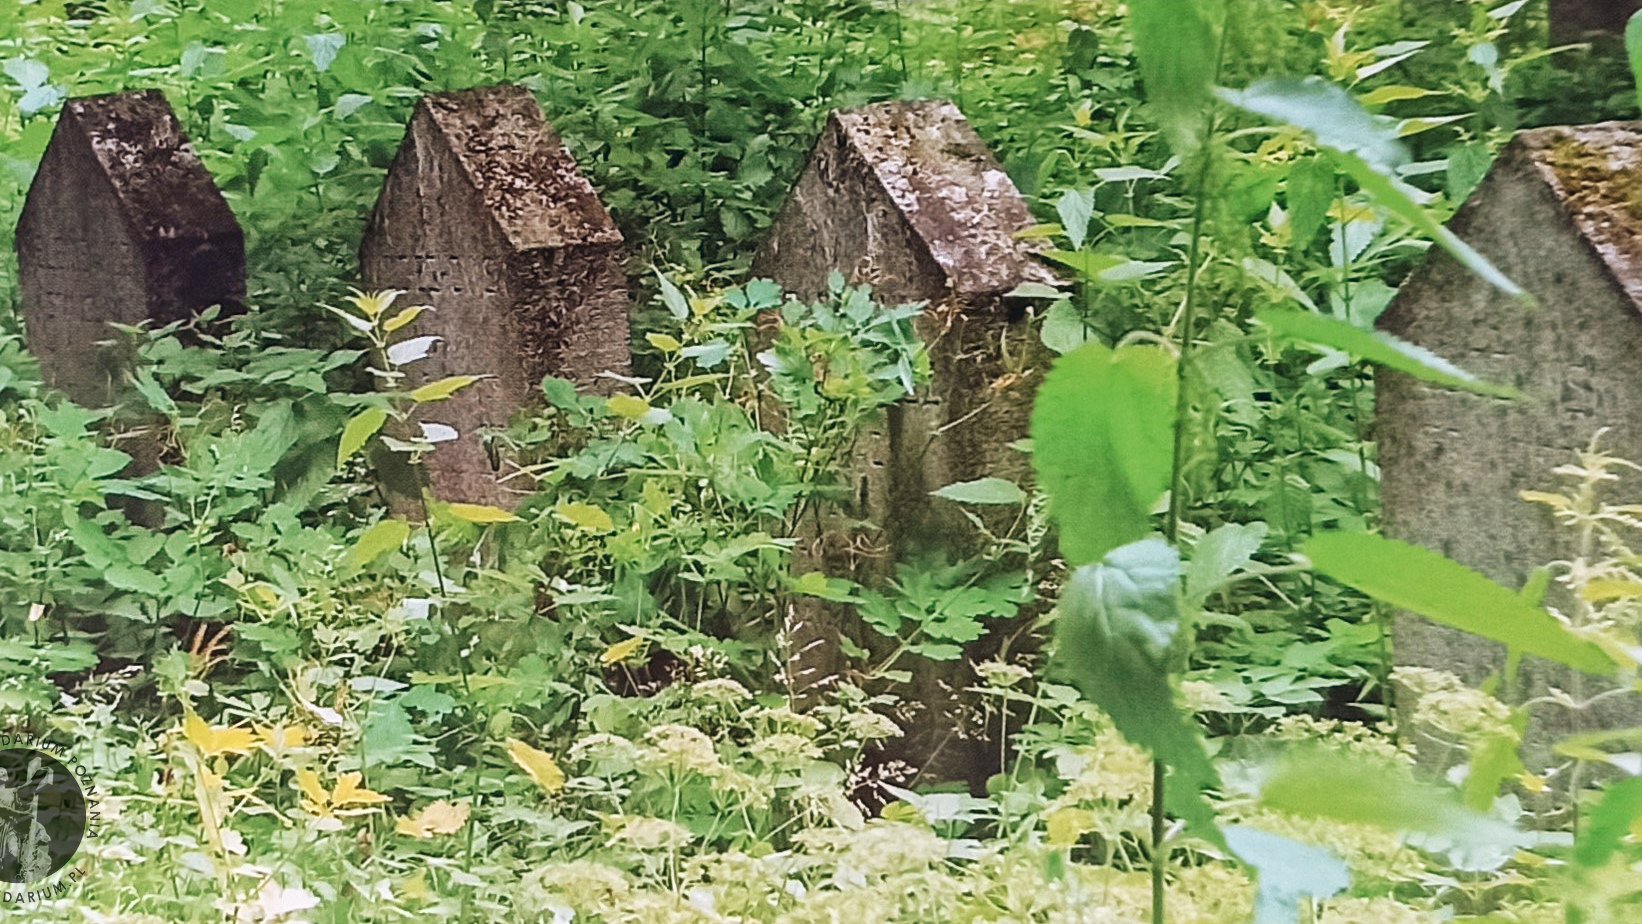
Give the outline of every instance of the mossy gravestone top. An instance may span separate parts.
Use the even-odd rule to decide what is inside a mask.
[[[885,421],[862,440],[850,467],[851,499],[842,515],[812,526],[796,567],[881,584],[895,563],[933,552],[958,558],[973,550],[978,537],[958,504],[929,495],[948,484],[994,476],[1027,482],[1029,460],[1010,444],[1028,436],[1031,401],[1045,359],[1035,333],[1003,298],[1022,283],[1054,281],[1017,234],[1034,223],[1020,193],[958,109],[949,102],[892,102],[832,114],[753,269],[805,299],[824,294],[829,276],[838,271],[852,284],[870,284],[882,304],[927,302],[918,330],[930,351],[932,389],[892,408]],[[966,664],[918,664],[909,701],[925,703],[929,712],[914,719],[910,757],[932,775],[952,779],[982,779],[998,748],[986,743],[976,711],[960,692],[975,681]],[[789,626],[798,662],[788,667],[795,688],[835,679],[842,662],[837,638],[858,619],[822,603],[801,601]],[[1000,643],[995,637],[973,644],[965,659],[983,658]],[[862,522],[878,525],[882,532],[861,533]]]
[[[1424,385],[1398,374],[1383,373],[1378,382],[1376,422],[1386,532],[1439,552],[1516,589],[1544,564],[1579,558],[1578,538],[1554,523],[1546,507],[1523,501],[1521,491],[1559,490],[1565,482],[1553,470],[1571,462],[1604,427],[1603,449],[1642,462],[1642,249],[1642,123],[1607,124],[1528,131],[1515,139],[1453,221],[1453,229],[1538,298],[1538,308],[1525,307],[1476,278],[1444,253],[1435,253],[1407,283],[1379,323],[1383,328],[1491,381],[1515,387],[1526,395],[1518,401],[1489,400]],[[1402,664],[1453,671],[1478,683],[1505,663],[1499,646],[1413,618],[1397,620],[1396,658]],[[1582,714],[1550,706],[1530,735],[1529,758],[1545,760],[1549,744],[1567,732],[1625,722],[1634,705],[1618,701]],[[1535,696],[1553,685],[1577,696],[1601,689],[1566,671],[1530,662],[1523,667],[1524,691]],[[1574,602],[1553,591],[1548,603],[1570,613]]]
[[[67,100],[26,199],[16,232],[21,301],[30,349],[38,356],[48,382],[83,403],[106,401],[120,374],[97,344],[116,336],[108,324],[171,323],[215,304],[237,309],[245,295],[244,238],[235,219],[161,93],[148,91]]]
[[[409,367],[414,385],[452,375],[477,374],[491,377],[436,406],[436,420],[457,428],[461,437],[431,454],[426,467],[434,495],[442,500],[506,505],[515,494],[503,486],[478,431],[503,427],[514,413],[535,401],[542,378],[553,374],[593,388],[611,383],[602,373],[625,373],[629,366],[628,296],[621,261],[622,237],[594,190],[546,122],[533,96],[521,87],[503,86],[427,96],[419,102],[367,229],[361,256],[364,280],[370,288],[407,290],[407,303],[433,306],[404,336],[436,336],[442,339],[429,358]]]

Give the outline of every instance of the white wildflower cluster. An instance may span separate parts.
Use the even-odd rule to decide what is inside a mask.
[[[1410,717],[1414,725],[1423,731],[1458,744],[1467,744],[1493,737],[1517,738],[1518,734],[1510,723],[1511,709],[1485,692],[1465,684],[1456,676],[1448,672],[1416,667],[1398,667],[1391,676],[1411,702]]]

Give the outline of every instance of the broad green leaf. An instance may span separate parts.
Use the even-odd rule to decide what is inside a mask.
[[[1337,193],[1333,165],[1321,156],[1313,156],[1295,165],[1291,170],[1286,182],[1286,203],[1291,245],[1302,248],[1310,243],[1322,226]]]
[[[1501,784],[1520,775],[1526,770],[1519,756],[1519,744],[1516,736],[1497,733],[1472,746],[1469,764],[1461,789],[1463,801],[1470,808],[1479,812],[1487,812],[1497,799]]]
[[[369,408],[350,419],[344,427],[338,447],[337,467],[340,468],[356,453],[382,428],[388,418],[388,412],[381,408]]]
[[[1093,214],[1093,191],[1067,190],[1057,203],[1057,213],[1061,220],[1062,228],[1074,250],[1082,249]]]
[[[422,385],[409,392],[408,397],[417,404],[430,403],[447,399],[463,389],[481,380],[484,376],[470,375],[458,375],[444,378]]]
[[[508,511],[493,506],[463,503],[451,503],[444,506],[450,515],[462,521],[482,525],[486,525],[519,522],[519,517]]]
[[[644,399],[629,395],[619,394],[607,399],[607,408],[614,415],[630,420],[640,420],[651,412],[651,405]]]
[[[1249,524],[1225,524],[1209,532],[1197,541],[1184,573],[1186,598],[1198,602],[1224,584],[1229,577],[1248,566],[1258,552],[1269,531],[1268,524],[1258,522]]]
[[[1632,75],[1636,88],[1638,102],[1642,104],[1642,11],[1638,11],[1628,22],[1624,35],[1624,42]]]
[[[431,306],[421,305],[407,307],[382,324],[385,333],[393,333],[412,323]]]
[[[615,528],[613,520],[607,512],[594,505],[581,502],[563,502],[554,508],[554,515],[565,522],[591,533],[601,535],[612,532]]]
[[[1056,626],[1057,659],[1061,672],[1089,701],[1104,711],[1127,740],[1147,750],[1174,773],[1165,793],[1169,809],[1187,822],[1194,834],[1222,845],[1213,810],[1204,799],[1202,791],[1219,786],[1218,777],[1195,721],[1178,708],[1170,675],[1171,651],[1180,628],[1180,562],[1176,549],[1154,537],[1113,549],[1100,563],[1082,566],[1073,573],[1062,594]]]
[[[681,290],[670,280],[658,271],[656,274],[664,305],[672,316],[679,321],[686,321],[691,315],[688,301]]]
[[[411,525],[403,520],[385,519],[373,525],[364,531],[345,555],[343,562],[344,569],[353,570],[363,567],[387,552],[401,547],[411,533]]]
[[[1097,339],[1096,333],[1078,310],[1066,299],[1051,304],[1044,314],[1040,327],[1040,338],[1042,343],[1057,354],[1065,354],[1075,351],[1089,341]]]
[[[1345,864],[1332,852],[1252,828],[1238,826],[1225,829],[1225,837],[1232,852],[1256,872],[1257,886],[1253,924],[1293,924],[1299,919],[1302,899],[1327,899],[1350,886],[1350,873]]]
[[[1520,397],[1514,389],[1485,382],[1426,349],[1399,339],[1384,332],[1367,330],[1330,316],[1302,311],[1267,308],[1256,311],[1255,318],[1285,340],[1319,345],[1347,353],[1356,358],[1410,375],[1421,380],[1482,395],[1497,397]]]
[[[1634,777],[1614,783],[1605,789],[1599,802],[1589,810],[1574,851],[1574,857],[1581,867],[1592,869],[1603,867],[1620,848],[1626,836],[1642,818],[1642,777]]]
[[[1320,145],[1359,156],[1367,162],[1387,169],[1407,161],[1407,152],[1399,142],[1396,123],[1370,113],[1355,101],[1346,90],[1324,79],[1313,76],[1304,78],[1282,77],[1261,79],[1242,90],[1220,89],[1217,95],[1228,104],[1279,123],[1295,126],[1311,133]]]
[[[1145,537],[1151,531],[1151,512],[1168,489],[1172,467],[1176,383],[1174,358],[1154,346],[1130,346],[1114,350],[1093,341],[1057,360],[1038,393],[1032,418],[1033,460],[1039,483],[1050,498],[1050,512],[1059,529],[1061,553],[1072,568],[1097,561],[1110,550]]]
[[[984,505],[1010,505],[1023,503],[1027,497],[1024,491],[1014,483],[1003,478],[989,477],[972,481],[951,484],[932,492],[936,496],[961,503]]]
[[[1599,645],[1578,637],[1546,611],[1474,571],[1424,548],[1366,533],[1335,533],[1315,534],[1301,549],[1319,573],[1369,596],[1432,621],[1504,644],[1519,653],[1562,664],[1595,676],[1611,676],[1617,673],[1616,664]]]
[[[1421,234],[1431,239],[1474,274],[1509,296],[1528,302],[1534,301],[1532,296],[1440,222],[1416,200],[1406,185],[1358,157],[1348,153],[1338,152],[1334,155],[1341,167],[1376,204],[1406,222]]]
[[[1128,5],[1136,55],[1148,101],[1176,153],[1189,153],[1202,144],[1205,115],[1211,106],[1218,59],[1216,31],[1205,13],[1203,0],[1139,0]]]
[[[1257,769],[1261,805],[1296,815],[1373,826],[1389,831],[1430,835],[1462,850],[1492,852],[1519,843],[1519,832],[1500,819],[1467,809],[1454,789],[1420,780],[1403,764],[1305,747]]]

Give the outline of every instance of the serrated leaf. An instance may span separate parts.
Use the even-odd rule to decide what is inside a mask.
[[[1369,533],[1319,533],[1305,542],[1301,550],[1319,573],[1378,600],[1440,624],[1504,644],[1518,652],[1568,666],[1594,676],[1613,676],[1619,669],[1599,645],[1579,637],[1543,609],[1480,574],[1429,550]]]
[[[1146,96],[1175,151],[1183,154],[1194,150],[1203,142],[1204,114],[1209,111],[1219,55],[1215,31],[1197,0],[1148,0],[1127,5],[1134,44]]]
[[[1105,712],[1125,739],[1146,750],[1173,772],[1164,794],[1170,811],[1185,820],[1194,834],[1220,846],[1225,846],[1203,791],[1219,786],[1219,780],[1196,722],[1178,707],[1170,673],[1173,646],[1180,629],[1180,563],[1177,550],[1155,537],[1115,548],[1098,563],[1076,569],[1063,591],[1056,623],[1056,658],[1062,674],[1089,701]]]
[[[388,419],[388,412],[381,408],[370,408],[354,416],[344,427],[338,447],[337,465],[339,469],[355,454],[381,429]]]
[[[508,511],[494,506],[465,503],[450,503],[444,506],[449,514],[459,520],[480,525],[487,525],[520,522],[520,518]]]
[[[417,404],[425,404],[448,399],[461,390],[470,386],[481,380],[484,376],[468,375],[457,375],[440,379],[420,386],[409,392],[408,397]]]
[[[1129,346],[1114,350],[1092,342],[1058,359],[1038,392],[1032,418],[1033,463],[1041,489],[1050,497],[1050,513],[1059,529],[1060,549],[1068,564],[1074,567],[1100,560],[1109,550],[1144,537],[1151,529],[1150,513],[1168,489],[1173,460],[1175,404],[1175,364],[1172,356],[1153,346]]]
[[[1403,764],[1371,759],[1359,753],[1346,754],[1303,747],[1258,769],[1260,804],[1297,815],[1372,826],[1393,832],[1432,835],[1465,850],[1490,852],[1509,847],[1519,840],[1518,832],[1503,821],[1467,808],[1454,789],[1420,780]]]
[[[385,553],[400,548],[411,534],[411,525],[403,520],[385,519],[366,529],[344,556],[343,567],[347,570],[355,570],[369,564]]]
[[[1342,351],[1356,358],[1403,373],[1424,381],[1487,396],[1512,398],[1521,396],[1515,389],[1486,382],[1426,349],[1399,339],[1385,332],[1365,330],[1342,320],[1320,314],[1284,309],[1266,308],[1255,312],[1255,319],[1283,339],[1293,342],[1315,344]]]
[[[936,496],[961,503],[983,505],[1014,505],[1023,503],[1027,498],[1025,492],[1013,482],[1003,478],[989,477],[976,480],[951,484],[932,492]]]
[[[1303,78],[1281,77],[1260,79],[1242,90],[1221,89],[1217,94],[1228,104],[1279,123],[1295,126],[1311,133],[1319,144],[1337,151],[1349,152],[1383,168],[1394,167],[1407,161],[1407,152],[1398,140],[1397,126],[1393,121],[1371,114],[1360,106],[1346,90],[1322,78],[1312,76]]]
[[[550,755],[516,738],[509,738],[506,743],[506,749],[509,756],[532,780],[545,793],[551,795],[563,790],[566,780],[565,775],[556,762]]]

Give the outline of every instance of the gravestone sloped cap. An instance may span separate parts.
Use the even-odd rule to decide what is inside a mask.
[[[592,186],[549,125],[533,95],[523,87],[505,85],[424,96],[414,118],[430,120],[465,177],[478,192],[498,230],[515,251],[622,243],[622,236]]]
[[[1636,309],[1642,315],[1642,122],[1609,122],[1581,126],[1541,128],[1520,133],[1501,154],[1483,184],[1449,224],[1462,239],[1481,240],[1499,231],[1479,225],[1476,216],[1500,177],[1530,176],[1545,186],[1567,221],[1563,230],[1577,235],[1596,255],[1599,263]],[[1413,320],[1408,298],[1399,297],[1381,319],[1379,327],[1400,334]],[[1558,229],[1543,227],[1535,233],[1553,233]]]
[[[888,102],[834,113],[829,117],[857,162],[866,166],[945,276],[955,294],[968,297],[1000,296],[1026,281],[1052,282],[1054,277],[1016,235],[1035,223],[1017,188],[957,107],[946,101]]]
[[[51,149],[82,140],[111,186],[125,224],[136,240],[241,238],[240,229],[230,209],[186,137],[174,113],[161,93],[152,90],[70,99],[64,105],[46,157],[52,159]]]

